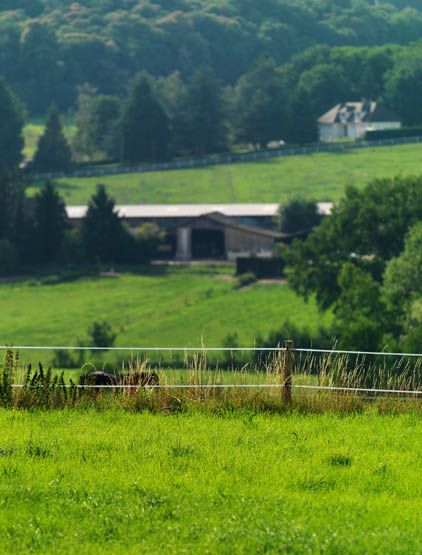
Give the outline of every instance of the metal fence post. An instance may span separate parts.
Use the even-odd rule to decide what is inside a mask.
[[[294,356],[292,350],[295,343],[291,340],[285,340],[285,350],[283,353],[283,361],[281,369],[282,376],[282,380],[281,399],[283,405],[287,405],[291,404],[292,398],[292,375],[294,367]]]

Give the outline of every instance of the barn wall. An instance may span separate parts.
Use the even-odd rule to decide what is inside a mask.
[[[226,251],[231,254],[244,252],[257,253],[261,251],[265,251],[271,253],[273,248],[274,242],[272,237],[268,237],[239,230],[232,228],[226,228]]]

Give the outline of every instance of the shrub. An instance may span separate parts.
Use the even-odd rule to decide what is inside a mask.
[[[158,249],[163,239],[163,234],[157,225],[152,223],[146,223],[137,228],[135,237],[136,257],[135,259],[140,262],[146,263],[151,261],[157,255]]]
[[[256,275],[251,272],[246,272],[246,273],[239,275],[237,279],[236,280],[234,287],[238,289],[252,284],[256,282],[257,280]]]
[[[88,330],[88,334],[91,341],[92,346],[99,347],[104,347],[106,351],[107,349],[105,348],[113,346],[115,340],[117,335],[118,334],[114,333],[109,323],[105,321],[101,322],[93,322],[93,323]]]
[[[82,237],[81,229],[74,228],[65,232],[64,238],[61,251],[61,259],[67,264],[83,264],[86,260],[86,256],[84,244]]]
[[[392,129],[376,130],[366,131],[364,139],[367,141],[374,141],[399,138],[416,137],[422,136],[422,127],[404,127],[397,129]]]
[[[4,357],[4,361],[2,371],[0,375],[0,400],[3,406],[8,406],[11,404],[13,395],[13,390],[12,386],[14,382],[14,378],[17,372],[18,367],[19,363],[19,356],[18,352],[13,352],[11,349],[7,349]]]

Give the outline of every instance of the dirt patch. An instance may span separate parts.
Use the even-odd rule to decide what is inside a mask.
[[[287,283],[287,279],[285,278],[269,278],[265,279],[262,279],[258,280],[259,285],[260,284],[267,285],[283,285]]]

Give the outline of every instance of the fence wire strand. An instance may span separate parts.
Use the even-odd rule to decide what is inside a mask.
[[[241,347],[140,347],[110,347],[88,346],[41,346],[21,345],[17,346],[9,345],[0,345],[0,349],[31,350],[48,350],[57,351],[61,350],[80,351],[100,351],[155,352],[249,352],[253,351],[260,352],[284,352],[288,348],[279,346],[271,347],[261,347],[257,346]],[[295,347],[288,349],[293,352],[304,353],[337,354],[342,354],[370,356],[381,356],[422,358],[422,353],[411,353],[376,351],[364,351],[325,349]]]
[[[125,351],[142,353],[143,352],[194,352],[198,353],[217,352],[265,352],[282,353],[288,350],[299,354],[308,353],[331,355],[346,355],[392,357],[398,357],[402,359],[409,357],[422,359],[422,353],[406,353],[375,351],[362,351],[327,349],[303,348],[299,347],[289,348],[279,346],[271,347],[261,347],[257,346],[247,347],[126,347],[70,346],[0,345],[0,350],[8,349],[28,351],[60,351],[64,350],[77,351]],[[106,385],[84,384],[63,384],[61,388],[72,389],[116,390],[145,389],[152,390],[203,389],[261,389],[288,388],[307,391],[325,391],[329,392],[386,395],[422,396],[422,390],[408,389],[383,389],[359,387],[292,384],[288,385],[281,383],[253,384],[223,384],[219,383],[207,384],[162,384],[144,385],[122,384]],[[12,384],[13,388],[21,389],[29,386],[22,384]]]
[[[77,389],[103,389],[107,390],[144,389],[220,389],[243,388],[281,388],[288,387],[292,389],[300,389],[344,392],[367,393],[373,393],[392,394],[399,395],[403,394],[414,395],[422,395],[422,390],[419,391],[384,389],[359,388],[335,386],[324,386],[310,385],[294,384],[287,386],[281,383],[279,384],[177,384],[147,385],[143,386],[139,385],[123,384],[107,385],[63,384],[60,388]],[[27,387],[31,390],[31,386],[26,386],[23,384],[13,384],[12,388],[22,388]],[[36,389],[35,385],[32,389]]]

